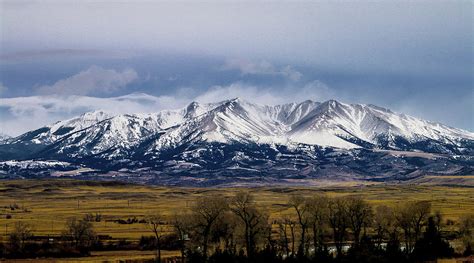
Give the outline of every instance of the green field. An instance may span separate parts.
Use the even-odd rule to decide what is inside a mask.
[[[26,222],[33,226],[35,235],[48,236],[60,236],[67,219],[74,216],[81,217],[88,213],[99,213],[103,216],[101,222],[93,223],[97,234],[110,236],[110,240],[116,240],[125,239],[137,242],[142,235],[150,236],[151,232],[147,229],[147,225],[142,223],[128,224],[120,224],[113,221],[124,220],[135,217],[139,220],[156,213],[171,217],[173,214],[188,211],[197,197],[205,195],[218,196],[231,196],[243,189],[235,188],[199,188],[159,187],[99,182],[93,182],[66,180],[23,180],[21,181],[0,181],[0,240],[5,241],[8,234],[15,222],[20,221]],[[246,189],[254,194],[259,205],[270,213],[272,219],[277,219],[285,215],[293,215],[293,211],[285,206],[290,195],[295,192],[308,196],[324,193],[328,196],[359,195],[375,206],[383,204],[393,206],[412,200],[426,200],[432,202],[432,210],[441,212],[446,219],[458,220],[460,216],[474,213],[474,188],[457,186],[421,185],[386,185],[382,184],[364,185],[354,185],[349,184],[341,186],[330,186],[314,188],[292,187],[263,187]],[[153,256],[150,252],[145,251],[132,256]],[[20,208],[12,210],[10,207],[15,205]],[[114,259],[113,254],[104,257]]]

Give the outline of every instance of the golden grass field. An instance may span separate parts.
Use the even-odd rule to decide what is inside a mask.
[[[6,237],[16,221],[26,222],[33,226],[35,235],[48,235],[57,236],[61,234],[64,224],[68,218],[73,216],[82,217],[87,213],[101,213],[102,221],[93,224],[98,235],[110,235],[115,240],[124,239],[137,241],[142,235],[150,236],[151,232],[147,228],[147,224],[119,224],[111,221],[119,219],[126,219],[134,217],[140,219],[156,213],[171,217],[175,213],[187,212],[197,198],[202,195],[223,196],[231,196],[243,189],[235,188],[205,188],[159,187],[135,185],[109,185],[98,183],[68,180],[23,180],[19,181],[0,181],[0,240],[6,241]],[[301,187],[261,187],[244,189],[253,193],[259,205],[270,213],[271,218],[277,219],[285,215],[292,215],[293,211],[288,209],[285,205],[291,193],[297,193],[308,196],[323,193],[329,196],[360,195],[374,205],[385,205],[394,206],[410,200],[427,200],[432,202],[433,211],[439,211],[448,219],[456,220],[462,215],[474,213],[474,188],[457,186],[423,185],[410,185],[404,184],[396,185],[374,184],[369,185],[351,184],[340,186],[331,186],[307,188]],[[101,261],[122,258],[153,258],[153,252],[147,251],[132,251],[122,255],[117,252],[105,252],[95,253],[95,259]],[[20,208],[13,211],[8,207],[13,204],[17,204]],[[6,219],[7,214],[12,215],[11,219]]]

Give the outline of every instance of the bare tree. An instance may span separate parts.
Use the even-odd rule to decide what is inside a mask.
[[[429,214],[430,216],[431,210],[431,203],[427,201],[417,201],[419,202],[410,203],[408,206],[410,209],[412,215],[412,219],[414,227],[414,229],[415,239],[419,239],[422,233],[422,227],[426,224]]]
[[[183,214],[175,214],[173,218],[172,222],[175,232],[178,237],[178,239],[180,246],[181,257],[181,261],[184,262],[185,252],[185,247],[186,249],[185,243],[189,236],[192,226],[191,218],[189,215]]]
[[[297,215],[297,220],[301,230],[301,234],[298,249],[298,256],[304,257],[305,251],[306,237],[306,233],[308,228],[310,224],[310,207],[307,198],[300,195],[292,195],[288,201],[288,205],[294,209]]]
[[[324,196],[316,196],[308,200],[310,218],[310,222],[313,236],[313,243],[315,251],[321,251],[323,248],[324,229],[328,218],[328,199]]]
[[[268,221],[268,215],[260,211],[256,206],[255,201],[252,195],[248,192],[240,192],[232,199],[231,206],[231,210],[240,220],[243,225],[244,229],[244,235],[246,252],[248,257],[251,258],[253,257],[256,245],[257,239],[259,236],[265,233]]]
[[[158,262],[161,262],[161,238],[163,235],[164,230],[163,225],[163,219],[161,215],[156,214],[154,215],[148,216],[147,221],[146,219],[148,228],[154,235],[156,241],[156,245]]]
[[[237,231],[238,225],[238,218],[234,214],[229,211],[225,211],[216,221],[211,230],[211,235],[212,239],[211,240],[216,243],[220,246],[223,244],[223,249],[229,253],[236,254],[236,240],[238,229]]]
[[[437,210],[432,216],[434,225],[435,225],[437,232],[441,232],[442,231],[443,223],[443,216],[439,210]]]
[[[20,252],[24,250],[26,242],[33,236],[32,232],[32,228],[29,224],[22,222],[16,222],[14,226],[13,231],[9,234],[9,238],[10,246],[13,251]]]
[[[217,222],[218,218],[228,209],[228,205],[226,200],[220,197],[212,196],[206,196],[198,199],[192,209],[196,223],[196,229],[199,233],[198,234],[202,237],[201,244],[202,242],[203,257],[207,260],[208,247],[209,239],[213,225]]]
[[[270,250],[274,252],[275,256],[278,252],[278,239],[277,241],[274,237],[274,234],[277,233],[277,230],[274,231],[273,228],[273,223],[275,223],[275,220],[274,222],[270,222],[268,221],[264,229],[263,235],[265,238],[265,247],[270,249]]]
[[[329,200],[328,213],[329,213],[328,218],[329,223],[333,231],[333,235],[334,241],[338,255],[342,255],[342,250],[343,246],[347,233],[347,229],[349,225],[348,210],[348,206],[346,198],[338,197],[340,198],[334,198]]]
[[[287,220],[283,220],[278,222],[279,232],[280,242],[280,246],[284,248],[283,249],[287,257],[289,257],[290,253],[289,245],[288,228],[288,222]]]
[[[472,248],[474,241],[474,214],[469,214],[471,215],[466,215],[460,218],[459,232],[461,239],[466,247],[466,249],[469,248],[473,249]]]
[[[431,209],[431,204],[426,201],[418,201],[416,202],[410,202],[398,208],[396,212],[396,216],[397,222],[400,227],[403,231],[404,235],[406,249],[406,253],[410,253],[413,249],[414,244],[420,236],[422,232],[422,227],[426,222],[427,218],[430,213]]]
[[[347,210],[349,221],[349,226],[353,232],[354,238],[354,242],[357,247],[360,241],[360,235],[363,228],[365,230],[368,225],[369,225],[373,215],[371,206],[365,201],[360,197],[349,197],[347,200]]]
[[[411,246],[414,242],[413,241],[414,234],[413,225],[412,219],[411,221],[412,216],[409,209],[405,206],[398,207],[398,208],[396,212],[396,218],[398,225],[402,230],[404,235],[405,246],[405,250],[407,253],[411,252],[412,248]]]
[[[70,240],[75,247],[79,249],[88,249],[96,239],[96,235],[92,223],[84,219],[77,219],[76,217],[72,217],[67,220],[65,229],[63,234],[66,238]]]
[[[396,222],[393,209],[389,207],[384,205],[376,206],[374,217],[374,229],[376,233],[376,242],[378,247],[380,248],[383,241],[389,238],[389,235],[393,234],[394,231],[396,231]]]
[[[284,220],[286,221],[286,223],[288,226],[290,231],[291,239],[291,247],[292,257],[294,257],[295,253],[295,239],[296,241],[295,235],[295,231],[296,223],[295,221],[288,218]]]
[[[295,221],[289,217],[284,217],[284,219],[278,222],[280,234],[280,242],[285,252],[287,257],[294,257],[295,253],[295,233],[296,221]],[[290,241],[291,243],[291,248],[290,245]]]

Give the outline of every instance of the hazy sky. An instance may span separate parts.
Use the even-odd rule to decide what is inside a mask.
[[[192,100],[208,101],[240,96],[259,103],[279,103],[295,100],[313,99],[318,101],[333,98],[349,103],[371,103],[423,118],[474,131],[473,42],[473,1],[381,1],[377,2],[353,1],[280,2],[230,1],[201,2],[111,1],[12,1],[0,0],[0,98],[0,132],[15,134],[98,107],[96,98],[113,103],[121,103],[116,97],[136,92],[146,93],[157,97],[156,102],[135,107],[130,105],[128,110],[154,111],[171,107],[180,107]],[[77,106],[74,100],[90,101]],[[41,96],[27,99],[17,97]]]

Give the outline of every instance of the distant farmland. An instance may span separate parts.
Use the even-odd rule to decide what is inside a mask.
[[[135,185],[111,182],[100,182],[65,180],[24,180],[20,181],[0,181],[0,240],[6,243],[7,237],[15,222],[21,221],[30,224],[36,236],[59,237],[63,231],[66,220],[72,216],[83,217],[87,214],[100,215],[100,222],[93,223],[96,232],[103,238],[103,242],[118,242],[123,239],[129,242],[139,242],[140,237],[152,235],[146,224],[140,221],[156,213],[164,215],[165,221],[176,213],[188,211],[197,198],[204,195],[217,196],[232,196],[243,189],[237,188],[202,188],[158,187]],[[382,204],[394,207],[406,201],[431,201],[433,212],[440,211],[446,219],[456,222],[461,216],[474,213],[474,189],[470,187],[434,185],[386,185],[382,184],[368,185],[349,185],[343,186],[330,186],[315,188],[291,187],[265,187],[244,189],[254,194],[258,205],[269,212],[271,220],[293,215],[294,211],[286,206],[289,196],[295,192],[303,196],[323,194],[329,197],[354,195],[362,197],[375,207]],[[147,251],[133,251],[128,254],[119,254],[126,258],[153,258],[154,254]],[[100,259],[114,259],[114,252],[100,252]],[[170,251],[163,255],[178,255],[177,251]],[[172,232],[172,226],[167,226],[167,231]],[[465,180],[473,180],[469,176]]]

